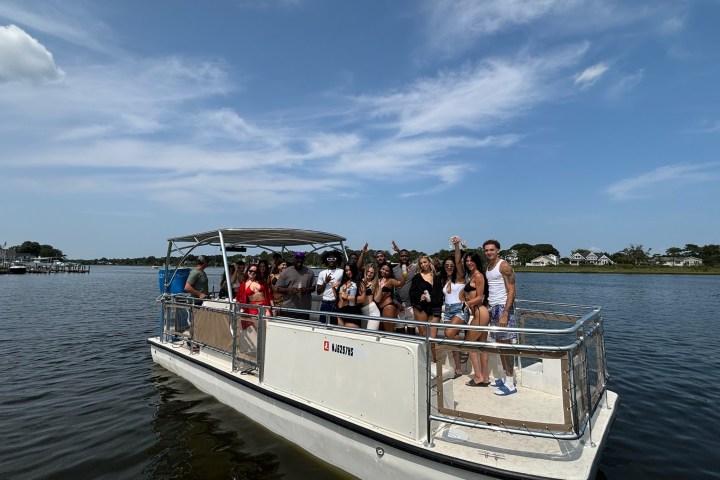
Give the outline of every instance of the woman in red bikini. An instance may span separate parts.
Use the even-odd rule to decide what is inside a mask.
[[[271,290],[266,283],[258,280],[258,264],[251,264],[248,268],[238,289],[236,300],[238,303],[262,306],[274,306]],[[244,309],[246,314],[256,316],[259,312],[258,308],[249,307]],[[241,323],[243,329],[247,328],[255,322],[244,319]],[[265,309],[264,315],[271,316],[271,309]]]

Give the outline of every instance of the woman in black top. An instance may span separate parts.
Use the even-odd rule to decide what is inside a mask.
[[[441,310],[443,301],[442,284],[440,278],[436,273],[434,266],[428,256],[422,255],[418,260],[418,272],[412,279],[409,294],[414,314],[415,319],[419,321],[430,322],[437,322],[441,314]],[[423,326],[419,326],[419,332],[421,336],[426,336],[426,328]],[[432,328],[430,332],[430,337],[435,338],[437,334],[437,328]]]

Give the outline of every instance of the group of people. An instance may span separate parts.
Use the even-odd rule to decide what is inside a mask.
[[[273,255],[272,265],[263,259],[246,267],[241,261],[231,267],[232,293],[237,302],[251,306],[245,313],[256,316],[260,308],[277,306],[300,311],[286,310],[282,315],[309,320],[313,292],[321,296],[319,321],[354,328],[379,329],[426,336],[426,328],[392,321],[396,319],[438,323],[438,327],[430,327],[429,336],[435,338],[442,327],[447,339],[458,340],[465,330],[465,340],[486,342],[488,333],[477,330],[462,329],[463,325],[518,327],[513,306],[515,298],[515,279],[512,267],[499,257],[500,245],[497,240],[487,240],[482,246],[487,263],[485,268],[479,253],[462,251],[460,237],[450,237],[455,253],[441,261],[422,255],[412,264],[408,250],[399,248],[393,240],[392,245],[401,262],[394,265],[387,261],[385,252],[379,250],[374,253],[374,261],[365,265],[368,248],[366,243],[359,255],[351,255],[345,265],[341,253],[331,250],[323,253],[322,259],[326,268],[317,275],[305,265],[305,253],[295,251],[291,265],[278,254]],[[468,355],[474,371],[466,385],[472,387],[496,386],[495,394],[505,396],[517,392],[513,375],[514,357],[501,354],[504,375],[490,382],[487,353],[474,351]],[[204,281],[205,293],[194,286],[192,272],[185,290],[200,299],[207,295],[207,276]],[[511,343],[517,335],[513,332],[497,331],[493,334],[494,342]],[[460,351],[454,351],[455,378],[462,376]],[[199,263],[196,270],[202,272],[207,264]],[[243,321],[243,327],[249,325],[250,321]],[[272,309],[266,309],[265,314],[270,315]]]

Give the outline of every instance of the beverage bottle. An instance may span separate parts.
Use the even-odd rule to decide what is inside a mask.
[[[302,282],[299,282],[297,286],[298,290],[302,289]],[[300,295],[301,293],[299,290],[298,294]]]
[[[429,294],[428,290],[424,290],[423,294],[424,294],[425,297],[427,302],[430,302],[431,300],[430,294]]]
[[[349,289],[348,290],[348,298],[351,297],[355,297],[357,293],[357,287],[355,283],[352,283]],[[348,299],[348,305],[350,306],[354,306],[356,301]]]

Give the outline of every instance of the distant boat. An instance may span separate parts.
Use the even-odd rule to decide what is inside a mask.
[[[159,269],[159,266],[157,265],[152,265],[152,269]]]
[[[25,265],[18,263],[14,263],[8,268],[8,272],[11,274],[26,274],[27,272],[27,268]]]

